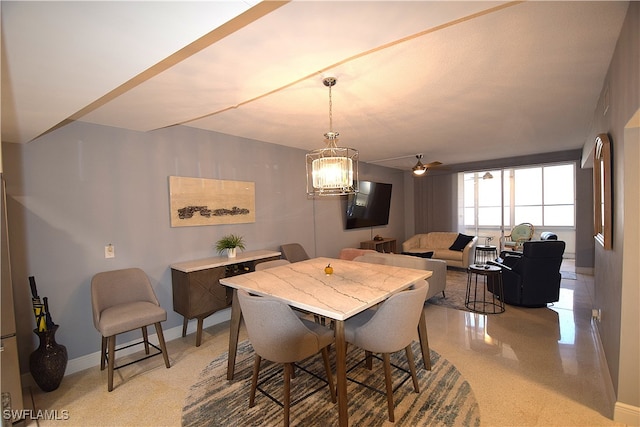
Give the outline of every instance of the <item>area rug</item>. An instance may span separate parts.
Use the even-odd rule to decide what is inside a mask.
[[[427,300],[428,303],[454,309],[465,311],[471,311],[466,308],[464,303],[465,301],[467,282],[467,270],[447,269],[447,280],[444,298],[441,292]]]
[[[431,304],[464,311],[471,311],[466,308],[464,302],[465,302],[467,282],[467,274],[466,270],[451,269],[447,269],[447,283],[445,291],[445,296],[443,297],[442,293],[438,293],[426,301]],[[577,280],[577,276],[575,272],[565,271],[561,271],[562,280]]]
[[[394,393],[396,423],[389,423],[385,395],[376,392],[348,380],[349,425],[357,426],[480,426],[479,408],[470,386],[455,367],[435,351],[431,351],[432,371],[425,371],[420,354],[419,345],[416,341],[413,348],[417,366],[420,393],[415,393],[410,379],[402,384],[404,373],[392,367],[394,386],[400,386]],[[283,408],[259,392],[256,395],[255,407],[249,408],[248,403],[254,351],[247,340],[239,345],[234,381],[226,380],[227,352],[216,358],[200,373],[199,379],[190,389],[183,408],[182,426],[283,426]],[[331,403],[327,387],[323,387],[319,391],[292,407],[290,416],[292,426],[338,426],[338,412],[337,403]],[[349,373],[349,377],[384,391],[384,377],[381,361],[374,360],[373,370],[369,371],[361,364]],[[264,386],[272,395],[281,400],[282,396],[282,371],[280,366],[263,360],[260,378],[264,378],[271,373],[277,374]],[[296,376],[292,381],[292,402],[320,384],[318,380],[301,369],[296,369]],[[303,367],[324,377],[324,370],[321,356],[308,359],[303,363]],[[347,357],[347,370],[364,357],[364,352],[350,345]],[[403,351],[392,356],[392,363],[407,368],[407,362]]]

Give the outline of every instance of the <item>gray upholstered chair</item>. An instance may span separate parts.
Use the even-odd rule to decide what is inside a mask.
[[[272,298],[253,296],[240,288],[237,292],[249,339],[255,351],[255,358],[250,395],[249,408],[254,406],[260,366],[262,358],[284,365],[284,425],[289,426],[291,401],[290,390],[290,381],[293,375],[293,364],[321,352],[323,359],[332,402],[336,402],[336,395],[329,361],[328,346],[334,342],[334,334],[332,330],[316,323],[299,318],[286,303]]]
[[[290,243],[281,245],[281,250],[283,258],[290,261],[292,263],[306,260],[310,259],[304,248],[298,243]]]
[[[94,275],[91,282],[91,294],[94,326],[100,333],[102,337],[100,370],[104,370],[106,359],[108,363],[108,391],[113,391],[113,374],[114,370],[162,353],[167,369],[170,365],[162,329],[161,322],[166,320],[167,315],[165,310],[160,306],[146,273],[137,267],[103,272]],[[143,340],[137,344],[144,344],[146,356],[123,365],[115,367],[116,335],[141,328]],[[149,342],[147,330],[147,326],[154,324],[160,348]],[[154,347],[158,351],[150,354],[150,346]]]
[[[411,344],[417,334],[417,329],[429,285],[423,280],[414,284],[412,289],[395,294],[380,304],[376,310],[370,309],[350,318],[345,321],[345,341],[365,350],[367,367],[372,370],[372,353],[382,353],[384,369],[389,420],[394,423],[394,406],[391,373],[390,354],[405,349],[406,355],[415,392],[419,392],[414,360]]]
[[[259,271],[279,266],[284,265],[290,264],[290,261],[283,259],[276,259],[278,260],[273,260],[269,261],[261,262],[255,265],[255,271]]]

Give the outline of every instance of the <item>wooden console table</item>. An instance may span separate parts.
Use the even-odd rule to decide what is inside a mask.
[[[396,253],[396,239],[389,238],[385,238],[381,240],[375,240],[365,241],[360,243],[360,249],[372,249],[384,253]]]
[[[255,271],[255,265],[262,262],[281,258],[281,253],[277,251],[259,250],[255,251],[239,252],[235,258],[221,257],[215,257],[192,261],[181,262],[170,265],[172,276],[173,306],[174,311],[184,316],[182,336],[186,336],[188,321],[197,317],[196,346],[201,346],[203,320],[210,315],[231,305],[232,301],[232,290],[219,283],[219,279],[249,272]]]

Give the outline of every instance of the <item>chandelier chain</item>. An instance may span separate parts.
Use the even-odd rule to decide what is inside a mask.
[[[330,132],[333,133],[332,118],[332,85],[330,85],[329,88],[329,124]]]

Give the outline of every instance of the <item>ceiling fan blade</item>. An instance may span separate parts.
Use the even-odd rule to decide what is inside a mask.
[[[435,162],[428,163],[424,165],[425,167],[429,168],[436,167],[442,165],[442,163],[438,161],[433,161]]]

